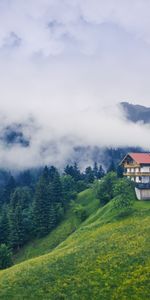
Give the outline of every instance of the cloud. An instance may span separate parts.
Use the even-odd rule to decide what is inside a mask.
[[[0,163],[12,167],[19,167],[40,165],[50,162],[58,164],[74,155],[72,148],[79,145],[84,146],[136,146],[149,147],[148,143],[149,127],[141,124],[127,123],[119,110],[109,110],[108,107],[115,107],[116,103],[124,100],[145,105],[149,105],[150,89],[149,83],[150,71],[150,3],[146,0],[138,0],[128,1],[113,0],[109,1],[105,0],[71,0],[0,0],[0,89],[1,133],[8,124],[21,123],[30,125],[23,127],[24,135],[30,139],[30,147],[25,148],[18,144],[8,148],[1,141],[0,146]],[[33,118],[34,122],[29,122]]]
[[[20,142],[20,135],[17,143],[17,140],[11,144],[0,141],[0,159],[1,167],[7,167],[13,169],[20,169],[45,165],[46,164],[54,164],[61,168],[69,161],[73,162],[75,158],[79,158],[75,151],[76,147],[87,148],[87,156],[82,150],[80,155],[84,155],[80,159],[81,166],[91,162],[92,160],[92,151],[96,146],[99,147],[99,156],[102,155],[104,147],[110,147],[141,146],[148,150],[148,143],[150,126],[139,123],[134,124],[126,121],[118,107],[106,107],[102,109],[89,108],[77,113],[71,112],[64,114],[58,111],[57,115],[50,112],[49,114],[45,115],[45,120],[38,121],[41,118],[33,119],[26,119],[21,125],[20,129],[23,134],[23,143]],[[4,132],[5,127],[1,125],[1,132]],[[15,128],[12,123],[9,128]],[[9,124],[6,121],[5,124]]]

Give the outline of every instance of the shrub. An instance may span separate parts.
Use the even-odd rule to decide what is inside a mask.
[[[117,179],[117,174],[114,172],[110,172],[99,182],[95,185],[96,193],[96,195],[100,201],[101,204],[104,205],[110,201],[114,196],[114,192],[113,194],[114,188],[115,183],[116,185]]]
[[[4,269],[11,266],[13,264],[12,261],[12,254],[10,250],[5,244],[1,244],[0,247],[0,269]]]
[[[115,199],[114,200],[114,206],[119,209],[130,209],[133,205],[133,204],[135,197],[134,187],[132,182],[129,180],[124,178],[119,180],[118,180],[114,187],[113,191]]]
[[[80,204],[76,204],[73,200],[71,204],[73,211],[81,221],[83,221],[87,218],[87,214],[85,208]]]

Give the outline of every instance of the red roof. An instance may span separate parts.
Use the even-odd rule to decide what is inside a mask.
[[[128,154],[131,158],[132,157],[133,160],[140,164],[150,164],[150,153],[130,153]]]

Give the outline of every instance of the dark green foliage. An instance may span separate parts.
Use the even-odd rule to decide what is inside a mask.
[[[115,199],[114,200],[114,205],[116,208],[123,209],[128,209],[132,207],[133,206],[133,202],[135,198],[135,195],[133,183],[129,180],[124,178],[119,180],[118,180],[116,184],[115,185],[113,190]]]
[[[67,208],[70,201],[72,198],[72,200],[75,199],[77,194],[76,189],[76,183],[72,176],[70,175],[63,175],[61,178],[62,189],[62,193],[64,206],[65,210]]]
[[[86,168],[85,173],[86,182],[89,183],[93,183],[94,181],[94,172],[90,166]]]
[[[82,176],[78,167],[77,163],[76,162],[73,166],[71,165],[67,165],[64,171],[66,175],[69,175],[73,177],[75,181],[76,181],[80,180]]]
[[[11,198],[10,204],[12,208],[14,208],[19,204],[21,205],[22,209],[23,209],[27,208],[30,204],[32,199],[32,194],[31,190],[27,187],[24,187],[22,188],[19,187],[15,189],[14,193],[12,193]]]
[[[123,176],[123,167],[119,165],[117,168],[117,174],[118,178],[122,178]]]
[[[94,187],[95,192],[96,190],[96,195],[100,200],[100,204],[104,205],[114,198],[114,207],[117,208],[122,209],[131,208],[133,204],[135,197],[134,185],[132,181],[125,178],[118,179],[116,173],[113,172],[109,172],[100,182],[95,182]]]
[[[35,198],[33,208],[33,215],[34,219],[35,233],[39,236],[43,236],[49,233],[56,225],[59,222],[60,210],[63,204],[63,197],[62,186],[59,173],[58,172],[54,167],[51,167],[50,172],[46,166],[45,168],[42,175],[37,184],[35,194]]]
[[[94,178],[97,179],[101,179],[105,174],[105,172],[101,164],[98,168],[98,166],[96,162],[94,164],[93,170]]]
[[[17,188],[11,196],[10,207],[9,217],[10,233],[9,238],[11,247],[14,249],[18,249],[22,246],[23,246],[25,242],[27,242],[30,237],[31,232],[33,227],[32,222],[31,215],[29,207],[31,202],[31,192],[29,188]]]
[[[76,182],[76,194],[81,192],[87,189],[88,187],[88,183],[84,180],[80,180]]]
[[[11,247],[15,250],[19,250],[19,249],[25,242],[25,230],[23,222],[23,212],[20,205],[18,203],[14,210],[13,208],[10,212],[10,243]]]
[[[22,186],[26,186],[30,187],[32,184],[32,178],[30,170],[26,170],[26,171],[20,173],[17,179],[17,181],[18,185]]]
[[[62,190],[62,186],[59,173],[57,171],[55,174],[52,182],[50,182],[50,186],[51,198],[53,203],[62,203],[63,201]]]
[[[7,212],[7,210],[5,206],[2,211],[1,217],[0,220],[0,244],[5,244],[3,243],[8,244],[9,242],[9,236],[10,232],[9,223]]]
[[[109,167],[107,171],[108,173],[111,172],[116,172],[116,167],[114,162],[113,159],[112,159],[110,163]]]
[[[104,178],[105,172],[103,168],[102,165],[100,165],[98,170],[97,179],[101,179],[103,176]]]
[[[114,193],[113,188],[115,184],[117,181],[117,174],[113,172],[109,172],[97,185],[96,190],[97,197],[100,199],[100,203],[103,205],[104,205],[110,201],[114,196]]]
[[[15,179],[11,174],[7,173],[7,183],[4,182],[4,186],[0,186],[0,242],[6,244],[11,247],[15,252],[23,246],[35,236],[42,237],[48,234],[53,229],[56,227],[63,217],[65,212],[69,209],[69,204],[71,200],[75,200],[79,192],[83,191],[91,185],[95,179],[100,178],[104,175],[103,168],[95,163],[94,167],[87,167],[85,172],[80,171],[76,162],[74,165],[67,165],[64,174],[60,176],[59,172],[54,166],[48,167],[46,166],[43,170],[27,170],[16,175]],[[81,210],[80,213],[80,218],[85,219],[85,212]]]
[[[33,212],[35,228],[35,231],[38,236],[46,235],[49,232],[50,228],[50,194],[49,187],[47,182],[47,178],[44,177],[46,176],[42,176],[39,181],[36,187],[34,204],[33,207]]]
[[[76,204],[73,200],[71,204],[73,212],[75,213],[80,220],[81,222],[85,221],[86,217],[87,219],[87,214],[86,209],[80,204]]]
[[[12,254],[10,250],[5,244],[1,244],[0,247],[0,269],[4,269],[9,267],[12,266],[13,262],[12,261]]]
[[[5,187],[3,198],[4,198],[5,203],[9,203],[10,201],[11,192],[12,193],[13,193],[16,187],[16,183],[14,177],[12,176],[10,176],[8,181]]]
[[[49,169],[49,171],[47,168],[49,176],[49,180],[52,182],[54,179],[56,173],[58,173],[58,170],[53,166],[52,165]]]

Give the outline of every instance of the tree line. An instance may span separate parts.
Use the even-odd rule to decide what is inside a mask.
[[[63,217],[64,213],[68,209],[70,201],[75,199],[78,193],[89,187],[93,183],[95,179],[100,180],[105,174],[103,167],[95,163],[93,167],[89,166],[86,168],[84,172],[81,172],[76,162],[74,165],[67,165],[61,174],[54,166],[49,167],[45,166],[45,168],[34,177],[30,171],[21,172],[15,179],[10,173],[10,175],[5,185],[0,186],[0,268],[4,268],[10,266],[12,263],[12,253],[14,253],[24,246],[27,242],[36,237],[43,237],[56,227]]]

